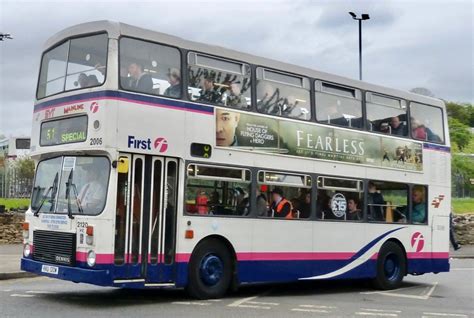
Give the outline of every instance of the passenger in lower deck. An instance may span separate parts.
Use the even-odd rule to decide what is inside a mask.
[[[369,220],[376,221],[381,221],[385,220],[383,208],[385,204],[385,202],[382,194],[378,192],[378,191],[374,182],[370,181],[368,184],[367,202],[368,208]]]
[[[412,221],[415,223],[425,223],[426,221],[426,192],[424,187],[422,186],[414,186],[412,192]]]
[[[278,218],[284,218],[291,219],[292,217],[292,205],[284,196],[283,190],[279,188],[275,188],[271,191],[272,195],[272,204],[271,204],[269,212],[270,216]]]
[[[356,198],[349,198],[348,201],[348,207],[346,217],[347,220],[362,220],[363,218],[362,211],[359,207],[359,200]]]

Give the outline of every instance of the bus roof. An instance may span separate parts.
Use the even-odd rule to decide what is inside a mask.
[[[404,91],[369,83],[315,70],[297,65],[282,62],[214,45],[210,45],[182,39],[182,38],[118,22],[104,20],[102,21],[88,22],[67,28],[57,33],[48,39],[45,45],[46,50],[56,45],[67,38],[83,34],[95,33],[103,31],[107,32],[110,38],[118,39],[121,36],[126,36],[167,44],[189,50],[196,51],[252,64],[296,74],[310,77],[370,91],[432,105],[444,108],[444,104],[442,100]]]

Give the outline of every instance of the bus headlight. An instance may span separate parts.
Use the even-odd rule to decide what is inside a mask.
[[[29,257],[31,253],[31,248],[29,244],[28,243],[24,245],[23,252],[24,257]]]
[[[96,255],[94,251],[90,250],[87,255],[87,262],[88,266],[93,267],[96,263]]]

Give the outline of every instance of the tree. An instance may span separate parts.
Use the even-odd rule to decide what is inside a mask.
[[[22,157],[24,158],[17,159],[16,166],[18,172],[18,176],[21,180],[22,179],[32,180],[34,176],[34,169],[35,167],[34,162],[31,158],[27,157]]]
[[[455,102],[447,102],[446,105],[447,112],[449,117],[456,119],[465,125],[473,127],[474,126],[471,117],[474,116],[474,111],[472,105],[453,103]]]
[[[474,186],[470,181],[474,174],[474,158],[470,157],[465,154],[459,154],[454,153],[452,157],[451,172],[452,178],[452,182],[453,194],[458,197],[463,197],[470,196],[474,191]]]
[[[466,147],[471,141],[473,137],[470,131],[468,126],[459,121],[458,119],[454,118],[448,118],[449,129],[451,140],[452,141],[456,143],[459,148],[459,151],[463,151],[464,147]]]
[[[426,96],[431,97],[435,97],[435,96],[429,89],[422,87],[418,87],[411,89],[410,92],[417,94]]]

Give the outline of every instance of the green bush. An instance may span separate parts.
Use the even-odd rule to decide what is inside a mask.
[[[16,199],[18,198],[0,198],[0,205],[5,205],[5,209],[6,211],[15,210],[22,209],[20,210],[25,210],[29,207],[30,203],[30,199],[28,198]]]

